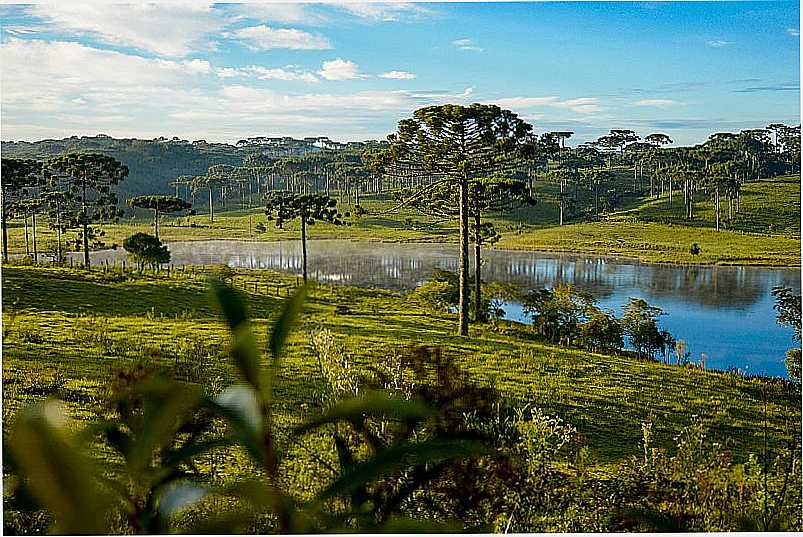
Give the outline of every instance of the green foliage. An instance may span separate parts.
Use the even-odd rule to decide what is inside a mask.
[[[580,325],[586,321],[589,309],[593,305],[594,299],[590,294],[569,284],[561,284],[552,289],[533,290],[522,297],[522,304],[525,314],[531,318],[536,332],[551,342],[570,345],[576,340],[580,333]]]
[[[339,226],[343,223],[340,213],[336,209],[337,201],[324,195],[314,194],[300,194],[284,191],[274,191],[265,195],[264,202],[269,220],[275,220],[276,226],[281,228],[286,222],[299,218],[306,224],[311,225],[318,221],[326,221]]]
[[[123,242],[123,246],[132,261],[138,264],[141,271],[147,264],[153,267],[170,262],[170,254],[166,246],[161,243],[157,237],[143,233],[136,233],[128,238]]]
[[[401,399],[371,386],[357,397],[335,402],[325,412],[296,427],[292,435],[298,439],[332,427],[341,471],[308,502],[298,502],[276,480],[280,459],[272,411],[274,366],[304,299],[304,289],[289,300],[273,327],[270,348],[275,361],[263,372],[240,294],[214,280],[211,288],[233,337],[233,362],[247,385],[233,385],[214,397],[205,396],[198,385],[171,380],[145,365],[119,374],[110,389],[113,419],[95,424],[74,438],[66,434],[64,414],[51,401],[19,413],[6,444],[13,446],[14,495],[26,495],[53,515],[56,530],[66,533],[105,533],[120,528],[127,532],[164,533],[171,528],[177,514],[199,506],[210,495],[227,498],[248,509],[230,511],[230,516],[198,519],[189,529],[198,533],[214,524],[218,532],[233,532],[254,521],[256,513],[268,514],[273,530],[295,533],[349,528],[377,531],[387,524],[393,529],[403,522],[397,509],[454,462],[487,451],[486,445],[465,429],[461,415],[468,408],[479,410],[488,390],[471,387],[448,361],[423,349],[412,353],[405,363],[421,376],[431,372],[441,381],[438,391],[416,389]],[[246,479],[218,489],[194,480],[194,461],[211,451],[228,446],[241,446],[263,472],[264,479]],[[108,477],[85,455],[95,441],[101,441],[120,456],[112,477]],[[217,420],[226,421],[227,431],[220,435],[214,426]],[[403,524],[407,529],[432,527],[409,521]]]
[[[661,309],[650,305],[643,299],[630,298],[628,303],[625,307],[622,319],[622,326],[630,342],[639,354],[646,357],[652,357],[659,352],[665,355],[670,351],[673,341],[669,333],[658,326],[657,318],[664,313]]]

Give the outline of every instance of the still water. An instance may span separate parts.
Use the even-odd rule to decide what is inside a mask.
[[[693,361],[699,361],[702,352],[706,355],[706,367],[720,369],[737,368],[752,374],[786,376],[783,361],[786,350],[796,344],[791,330],[776,324],[771,291],[774,286],[788,286],[800,293],[801,269],[737,267],[672,266],[640,263],[632,260],[519,251],[489,250],[484,253],[483,280],[514,283],[526,289],[551,287],[559,283],[571,283],[592,293],[603,309],[611,309],[620,314],[629,297],[643,298],[666,312],[659,322],[677,338],[685,340]],[[457,270],[457,245],[443,244],[382,243],[337,240],[308,242],[308,266],[311,277],[326,282],[409,290],[426,280],[435,268]],[[214,240],[169,243],[173,264],[225,264],[245,268],[278,270],[301,274],[301,246],[299,241],[259,242]],[[98,261],[123,259],[125,251],[99,251],[92,255]],[[504,306],[508,319],[525,321],[520,305],[513,303]]]

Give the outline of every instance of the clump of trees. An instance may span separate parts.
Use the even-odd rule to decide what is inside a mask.
[[[794,332],[795,339],[799,342],[801,341],[801,295],[796,295],[792,289],[788,287],[776,287],[771,291],[776,301],[774,308],[777,313],[777,320],[778,324],[792,328]],[[801,382],[801,347],[796,347],[787,351],[785,363],[789,377],[797,382]]]
[[[147,266],[154,268],[161,264],[170,263],[170,253],[167,247],[155,236],[140,232],[132,235],[123,241],[123,246],[129,257],[139,267],[140,273]]]
[[[649,305],[642,299],[631,298],[626,306],[622,318],[617,318],[613,312],[599,309],[593,296],[589,293],[570,284],[560,284],[551,289],[537,289],[524,294],[521,299],[524,312],[531,320],[536,333],[550,342],[570,346],[580,346],[596,352],[614,352],[622,350],[625,345],[625,336],[638,355],[647,358],[661,357],[666,361],[674,348],[675,340],[669,332],[660,328],[657,318],[664,313],[660,309]]]

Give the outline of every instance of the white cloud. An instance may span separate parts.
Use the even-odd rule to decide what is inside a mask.
[[[476,45],[472,39],[464,38],[452,41],[452,43],[458,50],[478,52],[482,52],[484,49]]]
[[[408,80],[415,79],[416,75],[412,73],[404,71],[393,70],[377,75],[381,78],[387,79],[404,80]]]
[[[163,135],[192,139],[231,141],[258,134],[304,137],[315,133],[357,139],[382,137],[395,128],[399,118],[408,116],[418,107],[435,104],[470,102],[473,91],[470,87],[458,92],[438,91],[377,90],[337,93],[324,91],[286,92],[264,85],[249,85],[250,81],[261,76],[276,79],[306,73],[296,66],[285,66],[279,69],[259,66],[215,68],[203,59],[176,60],[156,59],[96,48],[77,43],[9,38],[0,47],[4,73],[13,71],[14,77],[3,76],[0,82],[3,99],[2,138],[15,140],[106,133],[113,136],[151,138]]]
[[[300,81],[308,83],[316,83],[320,81],[313,73],[302,71],[292,66],[288,66],[284,68],[269,68],[261,66],[252,65],[247,67],[237,68],[224,67],[216,70],[216,75],[220,78],[249,77],[265,80]]]
[[[707,46],[715,48],[720,48],[728,46],[733,44],[733,42],[722,40],[710,40],[706,42]]]
[[[287,24],[293,24],[302,23],[307,25],[314,24],[320,24],[326,21],[325,17],[308,9],[310,4],[284,2],[280,3],[249,2],[242,4],[227,4],[228,12],[233,15],[233,20],[253,20],[261,22],[275,22]]]
[[[504,98],[496,100],[496,103],[503,108],[518,109],[526,109],[549,106],[548,107],[567,109],[577,113],[589,114],[602,111],[598,98],[592,97],[587,97],[563,100],[556,96],[544,96],[542,97],[520,97]]]
[[[330,42],[323,36],[296,29],[275,28],[264,25],[259,25],[238,29],[224,34],[224,36],[242,41],[249,48],[255,51],[273,49],[324,50],[333,48]]]
[[[663,107],[667,107],[680,104],[677,101],[669,99],[643,99],[634,102],[633,105],[636,106],[644,106]]]
[[[430,10],[418,4],[403,2],[368,2],[340,1],[334,0],[328,2],[349,13],[360,18],[377,22],[386,22],[397,21],[406,18],[418,18],[432,14]]]
[[[326,80],[340,81],[345,80],[352,80],[362,78],[366,76],[359,73],[359,69],[357,64],[351,61],[338,58],[337,59],[323,62],[322,69],[317,73]]]
[[[28,12],[56,29],[89,36],[103,43],[129,47],[167,57],[183,57],[200,48],[205,48],[207,36],[221,31],[226,24],[219,12],[211,6],[197,3],[167,2],[145,4],[97,5],[64,2],[32,5],[28,8]]]
[[[794,37],[798,37],[800,36],[800,32],[798,28],[789,27],[786,31],[788,34]]]

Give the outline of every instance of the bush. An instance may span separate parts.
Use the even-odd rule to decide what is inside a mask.
[[[170,259],[170,254],[167,248],[154,236],[141,232],[133,235],[124,240],[123,247],[126,251],[130,259],[139,266],[141,272],[147,264],[154,268],[160,264],[169,263]]]

